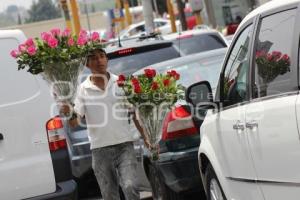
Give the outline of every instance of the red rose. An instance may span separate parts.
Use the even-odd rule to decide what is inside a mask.
[[[139,85],[139,80],[136,78],[132,78],[131,81],[133,85]]]
[[[142,92],[142,89],[140,85],[139,84],[135,84],[137,85],[134,85],[134,92],[138,94]]]
[[[164,86],[166,86],[166,87],[170,85],[170,80],[169,79],[165,79],[163,82]]]
[[[180,78],[180,74],[176,73],[173,77],[176,79],[174,80],[179,80]]]
[[[124,86],[125,81],[119,80],[117,80],[117,85],[120,87]]]
[[[152,91],[153,90],[157,90],[159,87],[158,83],[154,81],[151,86]]]
[[[126,79],[126,78],[122,73],[120,76],[119,74],[118,80],[121,81],[125,81]]]
[[[180,76],[180,74],[179,74],[174,70],[170,70],[172,71],[168,71],[167,74],[172,77],[176,80],[179,80]]]
[[[155,77],[156,75],[156,71],[153,69],[146,69],[144,70],[146,77],[151,78]]]

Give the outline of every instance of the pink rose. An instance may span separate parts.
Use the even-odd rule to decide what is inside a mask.
[[[48,39],[52,36],[48,33],[45,32],[41,33],[41,37],[44,42],[48,42]]]
[[[65,37],[69,37],[71,34],[71,30],[67,28],[63,31],[62,36]]]
[[[69,38],[68,43],[69,46],[73,46],[74,44],[74,39],[73,38]]]
[[[96,41],[100,39],[99,33],[97,32],[93,32],[92,35],[91,39],[92,37],[92,41]]]
[[[290,59],[288,55],[286,54],[285,54],[282,56],[282,60],[287,61]]]
[[[57,36],[61,35],[60,34],[60,29],[59,28],[55,28],[51,30],[50,31],[54,37]]]
[[[17,58],[18,57],[20,52],[17,50],[12,50],[10,53],[10,54],[13,58]]]
[[[273,55],[269,53],[267,55],[267,59],[268,61],[272,61],[273,59]]]
[[[275,60],[277,60],[281,57],[282,53],[278,51],[274,51],[272,52],[272,56],[273,56]]]
[[[27,39],[28,40],[24,43],[29,47],[34,45],[34,42],[32,38],[31,38]]]
[[[81,46],[84,46],[87,42],[87,37],[79,37],[77,41],[77,44]]]
[[[36,54],[36,47],[34,46],[30,46],[29,48],[28,46],[27,53],[32,56]]]
[[[265,56],[266,54],[266,52],[264,51],[257,51],[256,54],[257,59],[259,57]]]
[[[56,48],[58,44],[58,40],[53,37],[51,37],[48,39],[48,43],[49,47],[54,48]]]
[[[20,44],[18,48],[20,52],[26,52],[27,48],[25,44],[21,44],[21,46]]]
[[[81,31],[80,29],[79,37],[87,37],[87,31],[86,31],[82,29]]]

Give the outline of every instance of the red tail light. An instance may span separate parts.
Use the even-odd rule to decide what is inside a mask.
[[[67,146],[66,139],[64,135],[64,132],[62,120],[61,121],[60,117],[54,117],[48,121],[46,125],[48,138],[49,143],[49,147],[51,152],[56,151],[60,149],[68,147]]]
[[[179,106],[167,114],[167,118],[166,116],[163,126],[162,140],[165,140],[174,139],[186,136],[198,134],[197,130],[192,119],[191,114],[186,111],[183,106]]]
[[[120,55],[124,55],[131,54],[132,53],[134,49],[133,48],[129,48],[127,49],[123,49],[118,51],[119,56]]]

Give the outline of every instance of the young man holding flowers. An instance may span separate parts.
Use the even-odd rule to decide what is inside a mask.
[[[102,193],[104,200],[119,200],[119,186],[120,184],[127,200],[134,200],[139,199],[139,194],[135,185],[136,169],[137,164],[133,144],[133,134],[130,133],[128,121],[117,119],[113,112],[114,106],[123,103],[121,99],[112,94],[120,83],[120,78],[113,74],[107,71],[108,57],[103,49],[96,49],[89,54],[87,62],[87,66],[90,70],[92,74],[88,76],[86,80],[79,86],[78,94],[75,100],[75,105],[74,110],[77,116],[85,117],[87,124],[92,153],[92,166]],[[133,119],[137,127],[144,139],[146,146],[150,147],[149,141],[140,125],[134,115]],[[71,111],[66,104],[61,107],[61,113],[67,114]],[[127,117],[127,111],[124,115],[122,117]]]

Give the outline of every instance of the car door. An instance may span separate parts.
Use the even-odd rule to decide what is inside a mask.
[[[16,61],[8,53],[19,45],[18,40],[11,35],[0,32],[0,42],[1,46],[0,53],[1,67],[0,80],[0,132],[2,137],[0,139],[0,200],[9,200],[24,199],[32,197],[55,192],[56,188],[55,180],[48,142],[46,128],[46,123],[50,116],[50,94],[47,95],[48,99],[41,99],[42,96],[38,82],[31,74],[25,71],[18,71]]]
[[[294,28],[298,26],[296,22],[297,9],[295,8],[261,17],[258,34],[255,44],[255,55],[253,69],[252,95],[253,99],[246,109],[246,128],[253,160],[257,175],[257,180],[264,195],[266,200],[280,200],[285,199],[294,200],[299,199],[300,193],[300,144],[296,112],[296,102],[298,98],[297,69],[297,54],[292,54],[293,48],[298,53],[299,33],[295,34]]]
[[[220,155],[217,157],[222,157],[223,161],[222,168],[225,177],[227,178],[229,187],[232,189],[232,193],[231,199],[256,200],[262,199],[262,195],[255,181],[256,175],[248,145],[245,124],[245,114],[246,104],[249,99],[248,79],[250,62],[250,53],[253,30],[253,25],[251,24],[241,31],[232,48],[230,53],[227,57],[225,67],[222,72],[220,86],[220,95],[224,105],[222,110],[217,115],[216,119],[217,125],[216,129],[218,134],[219,144],[213,146],[219,146]]]

